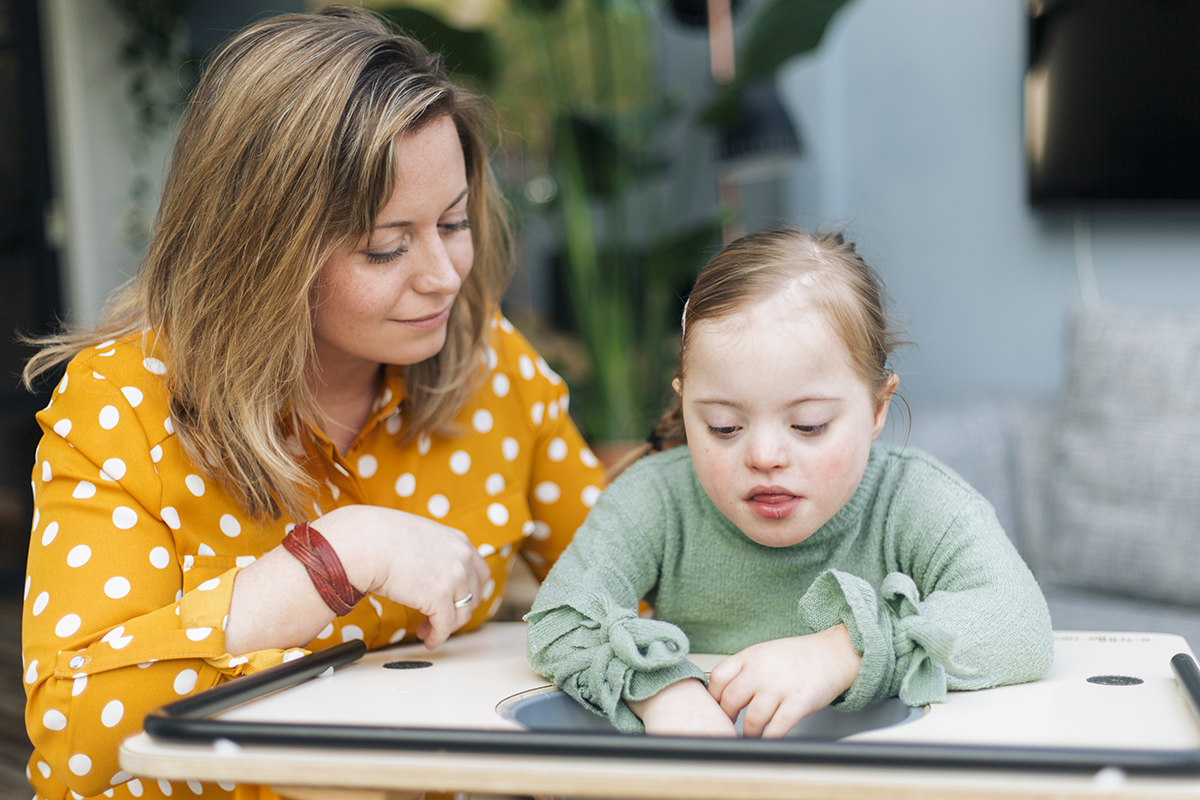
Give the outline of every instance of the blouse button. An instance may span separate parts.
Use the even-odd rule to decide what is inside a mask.
[[[77,655],[71,659],[69,663],[70,668],[74,669],[78,669],[84,666],[85,660],[82,655]]]

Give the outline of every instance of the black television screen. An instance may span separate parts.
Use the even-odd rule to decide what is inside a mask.
[[[1029,64],[1025,82],[1025,130],[1030,200],[1039,205],[1095,205],[1140,202],[1200,202],[1200,0],[1029,0],[1030,34]]]

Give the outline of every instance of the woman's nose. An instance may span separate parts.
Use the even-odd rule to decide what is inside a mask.
[[[421,293],[450,295],[458,292],[462,284],[462,279],[441,236],[431,236],[424,249],[425,253],[417,275],[413,278],[413,287]]]

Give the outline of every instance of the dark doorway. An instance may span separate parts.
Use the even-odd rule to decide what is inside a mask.
[[[37,334],[51,331],[60,303],[57,259],[47,240],[47,221],[52,204],[51,179],[38,13],[39,3],[28,0],[0,0],[0,593],[15,593],[23,587],[32,508],[30,478],[39,431],[33,416],[46,402],[46,391],[34,395],[21,388],[18,376],[31,349],[17,342],[18,333]]]

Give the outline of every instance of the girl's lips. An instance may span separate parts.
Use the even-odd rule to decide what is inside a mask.
[[[783,519],[790,515],[798,506],[801,502],[802,498],[784,490],[773,487],[766,489],[755,489],[746,499],[746,503],[754,513],[765,519]]]
[[[445,309],[431,316],[414,319],[397,320],[402,324],[420,330],[433,330],[441,327],[447,322],[451,307],[449,304]]]

